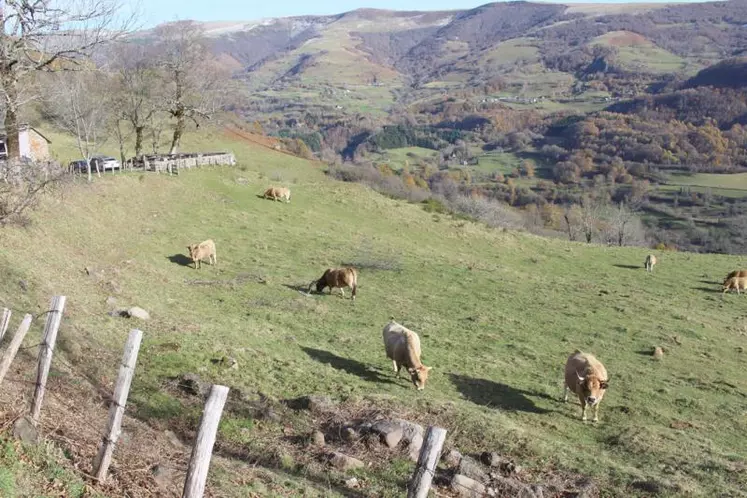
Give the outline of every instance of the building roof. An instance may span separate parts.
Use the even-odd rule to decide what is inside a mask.
[[[50,139],[43,134],[37,129],[27,124],[19,124],[19,131],[30,129],[37,133],[40,136],[48,143],[52,143]],[[4,141],[6,137],[5,129],[0,129],[0,141]]]

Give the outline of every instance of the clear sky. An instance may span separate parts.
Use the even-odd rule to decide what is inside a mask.
[[[317,0],[313,2],[306,0],[143,0],[140,5],[143,16],[141,21],[147,28],[162,22],[190,19],[201,21],[218,21],[251,20],[272,17],[336,14],[360,8],[372,8],[402,10],[447,10],[471,8],[488,3],[488,0]],[[594,3],[596,0],[575,0],[566,2],[558,1],[553,3]],[[604,0],[599,3],[616,3],[615,0]]]

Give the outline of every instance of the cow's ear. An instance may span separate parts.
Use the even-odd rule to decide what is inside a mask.
[[[607,389],[609,384],[609,380],[605,380],[600,382],[600,388],[603,389]]]

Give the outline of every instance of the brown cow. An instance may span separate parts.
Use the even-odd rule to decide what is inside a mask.
[[[213,240],[209,239],[197,244],[188,245],[189,254],[195,265],[195,269],[200,268],[201,266],[201,261],[207,258],[211,265],[217,264],[217,254],[215,244]]]
[[[568,358],[565,368],[565,392],[564,401],[567,402],[569,389],[578,395],[582,408],[582,422],[587,420],[586,411],[588,405],[592,406],[594,411],[593,421],[598,423],[598,408],[608,386],[609,378],[605,367],[593,355],[576,350]]]
[[[267,199],[268,198],[275,200],[284,200],[289,204],[291,193],[289,189],[284,187],[270,187],[264,192],[263,197]]]
[[[737,270],[730,272],[725,278],[723,282],[724,286],[726,284],[728,280],[734,277],[747,277],[747,270]]]
[[[747,277],[733,276],[735,277],[727,278],[723,285],[723,294],[731,290],[736,290],[739,295],[741,290],[747,290]]]
[[[657,264],[657,259],[655,255],[651,254],[649,254],[646,258],[644,265],[647,272],[651,272],[653,271],[653,267]]]
[[[316,281],[312,281],[309,287],[309,292],[314,284],[316,284],[316,291],[320,293],[328,286],[331,294],[334,288],[339,288],[344,299],[344,287],[350,287],[352,291],[352,300],[355,300],[357,288],[357,269],[350,267],[347,268],[327,269],[324,273],[321,278]]]
[[[419,391],[424,389],[428,376],[428,374],[432,367],[428,367],[422,364],[420,360],[421,351],[419,338],[417,334],[392,320],[383,328],[383,338],[387,357],[392,360],[394,370],[398,378],[401,368],[405,367],[410,375],[412,382]]]

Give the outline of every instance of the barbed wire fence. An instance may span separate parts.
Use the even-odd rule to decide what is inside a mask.
[[[66,300],[65,296],[54,296],[49,309],[36,315],[26,314],[11,341],[0,356],[0,386],[6,383],[14,385],[16,389],[6,389],[13,399],[4,401],[3,405],[12,408],[0,422],[0,428],[4,431],[12,427],[14,434],[23,432],[34,442],[38,441],[40,433],[63,449],[78,474],[84,479],[127,496],[147,497],[164,495],[162,491],[153,491],[153,457],[157,456],[159,461],[167,461],[170,469],[185,477],[182,498],[202,498],[218,426],[228,392],[225,386],[212,386],[201,418],[192,452],[188,459],[184,448],[166,452],[145,440],[142,447],[150,447],[150,455],[143,455],[129,435],[120,441],[128,396],[143,334],[139,329],[130,330],[121,361],[108,367],[119,371],[113,393],[106,387],[98,387],[98,396],[91,392],[97,387],[75,367],[54,353],[57,335],[63,317]],[[39,348],[36,373],[20,374],[20,366],[13,375],[7,375],[18,352]],[[32,323],[44,316],[46,320],[41,342],[21,347]],[[8,330],[14,310],[4,308],[0,314],[0,342]],[[117,475],[116,484],[109,479],[110,468]],[[29,405],[28,392],[33,389],[33,395]],[[108,418],[102,409],[108,409]],[[174,488],[173,496],[179,496]]]

